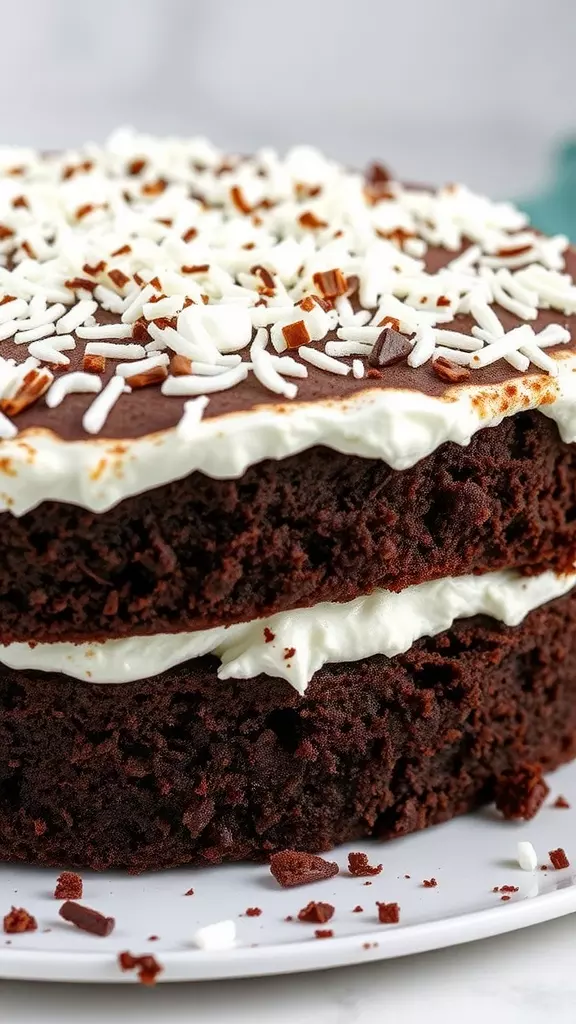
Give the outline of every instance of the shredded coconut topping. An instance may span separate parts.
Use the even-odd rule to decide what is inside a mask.
[[[90,143],[81,150],[54,155],[0,148],[0,342],[12,339],[29,356],[55,370],[71,363],[64,351],[81,345],[85,367],[102,373],[107,358],[121,363],[87,411],[82,424],[88,433],[98,433],[124,389],[124,378],[161,388],[163,395],[203,395],[237,386],[251,373],[269,391],[292,401],[298,394],[297,380],[310,372],[369,377],[368,359],[386,326],[409,336],[408,366],[416,367],[440,357],[473,371],[504,358],[522,373],[531,364],[555,376],[559,365],[543,350],[571,340],[563,324],[550,324],[537,335],[530,324],[544,308],[568,316],[576,313],[576,286],[564,268],[565,237],[543,238],[530,229],[525,216],[509,203],[493,202],[459,185],[428,191],[352,172],[309,147],[294,147],[283,159],[268,148],[249,158],[228,157],[203,139],[159,139],[122,129],[100,147]],[[52,385],[45,400],[52,408],[76,390],[98,391],[100,383],[94,374],[72,372]],[[425,268],[430,246],[454,252],[454,258],[435,274]],[[522,323],[506,332],[493,305],[512,314]],[[469,314],[475,322],[470,335],[459,329],[458,315]],[[36,379],[27,390],[29,404],[45,392]],[[17,375],[18,367],[0,364],[0,381]],[[0,422],[0,436],[12,436],[5,415]],[[26,406],[12,402],[10,416]]]

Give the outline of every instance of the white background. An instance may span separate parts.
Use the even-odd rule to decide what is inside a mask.
[[[53,148],[103,136],[120,122],[161,133],[207,133],[224,147],[246,151],[263,143],[283,147],[297,141],[314,142],[353,164],[379,156],[404,178],[425,181],[460,180],[495,194],[522,195],[543,183],[553,142],[576,128],[576,4],[571,0],[346,0],[242,0],[95,0],[4,0],[0,7],[4,91],[0,112],[1,140]],[[249,1022],[253,1024],[363,1024],[381,1021],[422,1022],[567,1022],[576,1019],[575,920],[571,918],[514,935],[400,961],[294,978],[165,987],[152,991],[131,987],[116,989],[0,983],[0,1023],[139,1021]]]
[[[29,142],[50,148],[89,137],[101,138],[120,121],[157,132],[206,133],[227,148],[246,150],[264,142],[282,146],[297,141],[315,142],[341,157],[357,163],[379,154],[407,179],[435,181],[460,179],[494,193],[520,195],[543,179],[551,141],[576,127],[575,99],[576,5],[572,0],[295,0],[101,0],[5,0],[0,5],[5,92],[0,112],[1,134],[5,141]]]

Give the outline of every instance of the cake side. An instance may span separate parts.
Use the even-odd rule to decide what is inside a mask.
[[[397,835],[441,821],[491,798],[500,777],[527,764],[551,768],[576,754],[575,668],[576,565],[575,458],[576,422],[576,256],[564,237],[544,238],[509,204],[492,202],[456,185],[435,190],[405,187],[376,164],[361,176],[307,149],[229,158],[202,142],[117,134],[104,146],[52,156],[0,150],[0,829],[0,857],[134,870],[266,856],[281,847],[320,849],[357,835]]]
[[[532,612],[519,627],[502,627],[488,619],[462,621],[436,638],[417,641],[406,655],[324,667],[302,697],[282,680],[215,681],[215,661],[201,658],[152,680],[115,687],[93,686],[50,674],[3,671],[0,675],[0,858],[139,871],[188,863],[200,865],[240,859],[263,859],[282,847],[321,850],[358,836],[395,836],[443,821],[491,799],[499,775],[527,761],[551,769],[576,755],[576,598],[572,594]]]
[[[237,481],[215,481],[199,474],[125,501],[101,516],[65,504],[47,503],[21,517],[3,514],[0,535],[0,611],[2,642],[91,641],[208,629],[326,602],[350,601],[379,587],[395,591],[436,579],[508,569],[534,574],[550,570],[572,573],[576,554],[575,448],[559,440],[555,425],[535,411],[504,419],[500,426],[477,433],[467,448],[448,443],[404,473],[393,471],[383,463],[315,448],[286,460],[262,462]]]

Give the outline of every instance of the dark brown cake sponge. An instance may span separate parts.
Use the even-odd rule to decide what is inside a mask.
[[[126,500],[101,516],[69,505],[47,502],[17,520],[8,512],[0,516],[0,641],[84,640],[196,629],[268,615],[275,611],[329,601],[348,601],[377,587],[397,590],[435,578],[514,567],[526,571],[572,567],[576,550],[576,447],[561,443],[555,424],[537,411],[512,417],[475,435],[467,448],[449,442],[411,469],[397,473],[381,462],[316,448],[280,461],[268,460],[251,468],[237,481],[213,480],[198,474]]]
[[[284,681],[267,678],[222,682],[215,677],[216,659],[203,658],[145,682],[114,686],[94,686],[51,675],[0,672],[0,859],[97,868],[122,867],[135,872],[186,863],[210,864],[239,859],[269,859],[271,853],[289,848],[317,852],[358,836],[398,836],[448,819],[492,798],[497,779],[523,762],[553,768],[576,754],[576,597],[574,593],[532,612],[520,626],[510,629],[485,618],[466,619],[436,638],[419,640],[406,655],[327,666],[318,672],[303,698]]]

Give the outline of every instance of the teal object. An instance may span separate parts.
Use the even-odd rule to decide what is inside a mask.
[[[566,234],[572,242],[576,242],[576,139],[569,139],[559,149],[555,157],[553,175],[549,188],[539,196],[516,200],[518,205],[528,213],[534,226],[547,234]]]

